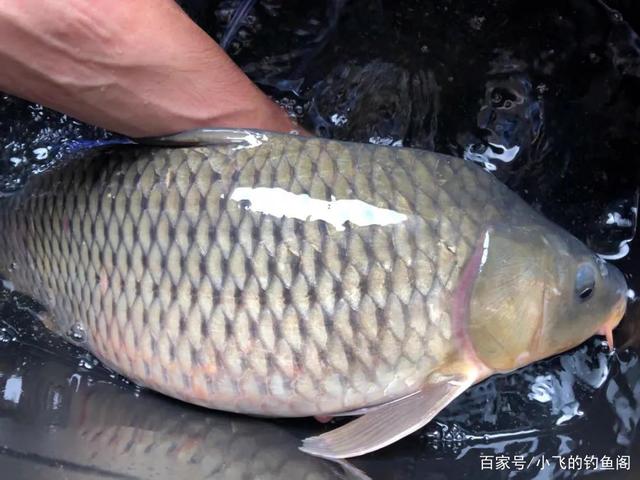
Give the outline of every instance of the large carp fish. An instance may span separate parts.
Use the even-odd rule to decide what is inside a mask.
[[[243,130],[199,130],[157,140],[157,146],[120,146],[97,150],[60,169],[31,178],[21,192],[0,200],[0,275],[45,306],[47,326],[95,354],[104,363],[133,381],[181,400],[221,410],[268,416],[302,416],[361,415],[343,426],[303,442],[302,450],[324,457],[345,458],[379,449],[422,427],[469,386],[497,372],[505,372],[568,349],[599,332],[609,337],[625,312],[627,287],[623,275],[568,233],[545,219],[495,178],[468,161],[424,151]]]

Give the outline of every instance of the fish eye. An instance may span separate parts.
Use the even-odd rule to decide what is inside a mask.
[[[575,288],[575,293],[581,301],[587,301],[593,294],[595,286],[595,272],[592,266],[588,264],[581,264],[578,268],[576,275]]]

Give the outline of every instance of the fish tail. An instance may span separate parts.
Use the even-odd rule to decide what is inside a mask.
[[[243,0],[234,12],[221,41],[220,46],[226,51],[243,24],[247,16],[253,8],[255,6],[256,0]]]

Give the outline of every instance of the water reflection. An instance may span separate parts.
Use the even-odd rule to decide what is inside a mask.
[[[362,66],[354,62],[338,66],[323,79],[313,86],[312,99],[308,114],[317,134],[324,137],[361,142],[397,146],[410,145],[418,148],[433,149],[437,126],[437,116],[439,105],[439,89],[432,72],[422,70],[414,72],[392,63],[375,60]]]
[[[284,428],[261,420],[224,414],[186,405],[148,391],[133,392],[135,388],[101,367],[86,366],[81,352],[57,345],[58,341],[43,331],[35,344],[24,343],[19,339],[0,348],[0,461],[4,478],[34,478],[34,472],[41,478],[125,478],[194,479],[215,478],[319,479],[350,478],[354,474],[344,471],[340,466],[304,454],[297,449],[300,440]],[[38,347],[41,342],[48,343],[54,352]]]
[[[484,101],[477,114],[477,127],[480,138],[472,136],[466,139],[463,137],[458,140],[467,144],[464,149],[464,158],[483,164],[487,170],[494,171],[498,168],[497,162],[510,163],[517,159],[524,145],[528,150],[527,155],[540,156],[540,152],[536,151],[542,133],[542,104],[531,81],[526,74],[518,71],[510,71],[518,62],[502,59],[498,61],[485,85]]]

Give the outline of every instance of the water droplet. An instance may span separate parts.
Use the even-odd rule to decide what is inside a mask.
[[[134,397],[139,398],[142,390],[142,387],[138,386],[140,385],[135,385],[134,388],[133,393]]]
[[[341,114],[335,113],[331,115],[330,119],[333,124],[337,126],[342,126],[346,124],[347,124],[348,120],[346,116]]]
[[[86,353],[81,356],[79,364],[80,367],[86,369],[90,370],[97,366],[99,363],[99,361],[89,353]]]
[[[70,329],[67,335],[72,341],[77,342],[84,342],[86,338],[86,333],[84,327],[79,323],[73,325]]]
[[[41,147],[33,150],[33,152],[36,157],[36,159],[40,160],[44,160],[48,157],[49,153],[48,149],[45,147]]]

